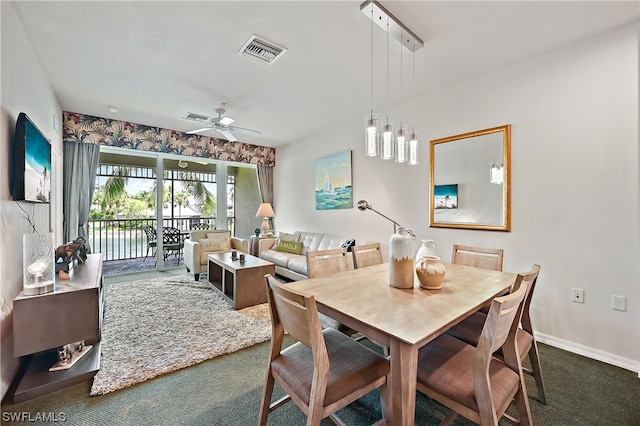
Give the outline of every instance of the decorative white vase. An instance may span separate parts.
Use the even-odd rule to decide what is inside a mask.
[[[435,240],[423,239],[420,247],[415,257],[415,261],[416,265],[420,262],[423,256],[438,256],[436,246]]]
[[[390,286],[398,288],[413,288],[414,284],[414,262],[413,258],[414,246],[413,239],[404,227],[399,226],[395,234],[390,238],[389,251],[389,282]]]
[[[446,271],[444,265],[440,262],[440,258],[436,256],[427,255],[422,257],[420,261],[416,266],[416,272],[421,288],[432,290],[441,289],[444,281]]]

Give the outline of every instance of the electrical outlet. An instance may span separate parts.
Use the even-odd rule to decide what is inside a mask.
[[[578,303],[584,303],[584,289],[574,288],[572,290],[572,301]]]
[[[612,295],[612,308],[613,310],[626,311],[626,298],[627,297],[623,296]]]

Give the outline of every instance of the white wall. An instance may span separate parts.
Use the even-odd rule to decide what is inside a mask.
[[[418,237],[436,239],[440,256],[449,260],[453,243],[505,248],[504,271],[526,271],[536,262],[542,267],[531,311],[538,340],[638,372],[640,360],[638,185],[638,22],[460,84],[419,97],[413,102],[391,108],[390,115],[416,124],[421,136],[420,166],[414,168],[363,156],[363,117],[353,117],[351,124],[326,126],[326,133],[278,149],[275,173],[275,200],[278,206],[275,228],[282,231],[303,230],[353,235],[359,241],[381,241],[387,247],[393,224],[370,211],[361,212],[354,207],[358,199],[367,199],[376,209],[414,230]],[[512,124],[512,233],[428,228],[428,140],[506,124]],[[347,150],[353,150],[354,209],[315,211],[313,169],[316,158]],[[611,310],[612,294],[627,296],[627,312]],[[571,303],[571,287],[584,288],[585,304]]]
[[[54,116],[61,122],[62,110],[34,53],[11,3],[0,2],[1,24],[1,100],[0,123],[0,278],[0,371],[0,397],[4,397],[18,366],[18,359],[13,357],[12,302],[22,289],[22,235],[33,232],[26,218],[27,213],[31,217],[38,233],[48,233],[53,229],[57,243],[61,243],[62,208],[61,175],[62,171],[61,156],[62,147],[61,136],[53,128]],[[10,151],[16,120],[20,112],[25,112],[52,143],[52,203],[48,205],[20,203],[25,212],[12,200],[9,189],[9,163]],[[50,222],[50,207],[53,218]]]

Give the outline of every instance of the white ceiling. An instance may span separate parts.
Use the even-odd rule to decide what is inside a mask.
[[[262,137],[236,134],[240,141],[275,147],[302,139],[328,125],[362,120],[370,107],[370,82],[371,22],[360,10],[361,1],[284,1],[108,2],[25,1],[13,3],[64,110],[188,132],[201,125],[181,119],[187,111],[210,116],[225,102],[228,115],[236,119],[235,125],[262,131]],[[419,94],[490,71],[638,19],[638,1],[489,2],[383,1],[383,5],[425,42],[413,57],[394,40],[389,41],[389,94],[387,98],[386,32],[374,27],[374,107],[400,102]],[[269,66],[236,53],[253,33],[289,50],[283,57]],[[203,134],[221,138],[221,133],[212,130]],[[110,104],[120,109],[117,113],[107,111]]]

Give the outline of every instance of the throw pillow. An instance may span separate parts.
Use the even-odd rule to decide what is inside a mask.
[[[300,239],[300,234],[298,233],[288,234],[290,233],[279,232],[278,235],[276,245],[280,242],[283,241],[287,241],[296,242]]]
[[[285,241],[279,241],[274,250],[278,251],[285,252],[299,255],[301,253],[303,242]]]
[[[214,241],[218,243],[218,247],[216,250],[222,251],[225,250],[231,250],[230,232],[221,232],[219,233],[207,233],[208,239]]]
[[[351,249],[354,245],[355,247],[355,239],[347,239],[341,244],[341,248],[347,248],[347,252],[351,252]]]

